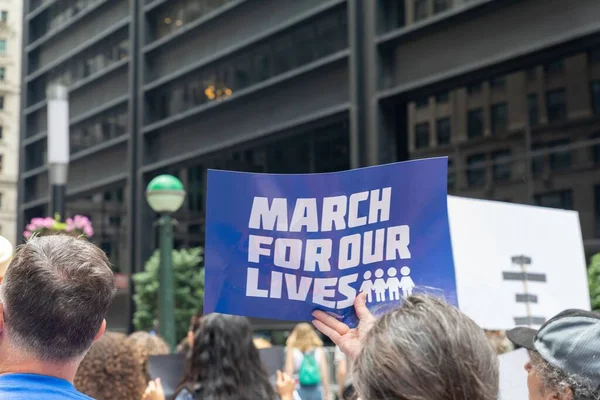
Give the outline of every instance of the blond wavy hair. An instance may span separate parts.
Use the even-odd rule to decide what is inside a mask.
[[[296,325],[292,332],[288,338],[286,343],[288,347],[295,348],[299,350],[304,353],[310,351],[314,350],[315,348],[322,347],[324,344],[310,324],[306,323],[301,323]]]

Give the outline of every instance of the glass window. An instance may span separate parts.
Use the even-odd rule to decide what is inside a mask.
[[[6,68],[4,67],[0,67],[0,81],[4,81],[6,76]]]
[[[511,162],[512,162],[510,150],[501,150],[492,152],[493,174],[493,181],[498,182],[506,181],[511,179]]]
[[[427,107],[429,104],[429,99],[426,97],[422,98],[420,98],[415,101],[416,108],[419,109]]]
[[[4,158],[2,154],[0,154],[0,172],[4,171],[3,170],[3,164]]]
[[[538,125],[539,121],[539,104],[538,97],[537,93],[532,93],[527,96],[528,117],[529,125],[534,126]]]
[[[349,169],[349,130],[346,122],[332,125],[319,129],[311,134],[315,137],[314,141],[315,163],[313,172],[335,172]]]
[[[534,200],[536,205],[544,207],[556,208],[561,209],[573,210],[573,198],[571,190],[561,190],[542,194],[538,194],[534,196]]]
[[[437,142],[438,146],[450,144],[451,140],[451,122],[450,118],[441,118],[436,121],[436,130]]]
[[[436,102],[436,103],[440,104],[447,103],[449,100],[449,92],[443,92],[436,94],[435,98]]]
[[[4,110],[4,96],[0,96],[0,110]]]
[[[483,137],[483,109],[479,108],[480,109],[470,110],[468,113],[468,138],[472,139],[473,138]]]
[[[290,29],[282,34],[265,40],[228,57],[189,73],[153,91],[148,100],[150,122],[163,119],[211,101],[216,101],[232,96],[235,92],[252,86],[278,75],[316,60],[324,55],[324,51],[337,52],[347,46],[347,29],[342,21],[346,19],[345,8],[322,14],[312,20]],[[325,46],[321,43],[334,36],[339,37],[332,42]],[[319,25],[324,21],[335,26],[335,33],[332,27],[327,28],[327,24]]]
[[[508,128],[507,113],[507,102],[496,104],[491,106],[491,126],[493,134],[498,134],[506,132]]]
[[[0,125],[0,140],[4,139],[3,138],[3,126]]]
[[[599,115],[600,115],[600,80],[596,81],[592,81],[591,87],[592,101],[594,114]]]
[[[600,63],[600,47],[592,49],[591,48],[588,52],[588,62],[591,64],[596,64]]]
[[[72,155],[86,149],[96,146],[104,142],[124,135],[128,130],[128,119],[127,106],[123,105],[106,111],[99,115],[84,121],[72,127],[70,137],[70,149]]]
[[[485,164],[486,160],[486,155],[482,153],[473,155],[467,157],[467,181],[469,186],[483,186],[486,182],[486,168]]]
[[[3,193],[0,193],[0,210],[2,207]]]
[[[453,159],[449,158],[448,161],[448,189],[450,190],[454,188],[456,184],[456,172],[454,164]]]
[[[5,55],[6,53],[7,47],[7,43],[5,39],[0,39],[0,55]]]
[[[150,26],[153,40],[156,40],[180,30],[185,26],[209,14],[218,10],[234,0],[172,0],[160,6],[154,11]]]
[[[482,83],[480,82],[476,83],[474,83],[467,86],[467,93],[470,94],[474,94],[481,93],[482,91]]]
[[[544,161],[545,157],[543,153],[538,155],[532,156],[531,163],[531,171],[534,176],[539,176],[543,172],[544,168]],[[543,151],[545,146],[541,143],[534,143],[531,150],[534,152]]]
[[[533,81],[536,79],[537,75],[537,68],[535,67],[531,67],[526,70],[526,75],[527,81]]]
[[[600,143],[592,145],[592,159],[595,164],[600,164]],[[600,141],[600,132],[596,132],[596,133],[592,135],[591,140],[593,140]]]
[[[415,126],[415,145],[416,149],[420,149],[429,147],[430,137],[429,126],[429,122],[421,123]]]
[[[417,22],[427,18],[428,14],[427,9],[427,0],[414,0],[414,22]]]
[[[564,62],[562,59],[558,59],[548,63],[544,65],[544,70],[545,74],[550,75],[560,73],[564,71]]]
[[[8,18],[8,11],[4,10],[3,9],[0,13],[0,21],[3,22],[7,22]]]
[[[451,7],[451,0],[434,0],[434,12],[435,14],[440,13],[447,10]]]
[[[549,142],[547,146],[551,151],[549,156],[550,168],[553,170],[560,170],[569,169],[571,165],[571,153],[567,150],[560,150],[556,151],[556,147],[565,147],[569,145],[569,139],[560,140]]]
[[[567,116],[566,94],[564,89],[559,89],[546,92],[546,97],[548,120],[551,122],[555,122],[565,120]]]
[[[503,76],[498,76],[500,77],[496,77],[490,80],[490,87],[493,89],[504,89],[506,85],[506,78]]]

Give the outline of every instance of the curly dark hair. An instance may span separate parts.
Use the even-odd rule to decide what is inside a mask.
[[[259,353],[253,342],[251,325],[247,318],[220,314],[210,314],[201,318],[198,329],[194,333],[193,349],[187,355],[184,385],[192,390],[198,398],[205,400],[275,400],[276,396],[265,369],[260,359]]]
[[[147,385],[145,370],[147,357],[144,350],[123,334],[111,332],[106,332],[97,342],[93,344],[89,352],[81,363],[74,380],[75,387],[81,392],[97,400],[111,400],[115,399],[126,400],[140,400]]]

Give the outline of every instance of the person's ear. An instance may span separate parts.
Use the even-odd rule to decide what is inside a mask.
[[[98,341],[102,336],[105,332],[106,328],[106,321],[104,318],[99,329],[93,341],[94,342]]]
[[[3,337],[4,333],[4,324],[5,326],[4,315],[3,305],[1,302],[0,305],[0,339]]]
[[[573,393],[571,388],[567,387],[568,388],[564,388],[562,392],[556,393],[547,398],[549,399],[547,400],[573,400]]]

